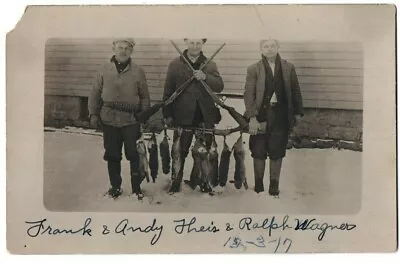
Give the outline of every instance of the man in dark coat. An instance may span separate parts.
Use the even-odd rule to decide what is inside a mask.
[[[150,107],[150,98],[145,73],[142,67],[136,64],[132,61],[131,56],[135,43],[133,39],[119,39],[114,41],[113,46],[114,55],[109,62],[105,64],[97,74],[94,81],[88,104],[91,126],[95,128],[99,122],[102,126],[103,130],[103,137],[105,152],[103,158],[107,161],[109,178],[111,187],[108,191],[108,195],[114,199],[118,197],[122,194],[121,183],[122,183],[121,172],[122,148],[124,145],[125,157],[130,161],[131,175],[131,185],[133,194],[137,195],[138,199],[142,199],[143,195],[140,185],[142,179],[139,178],[139,158],[136,146],[136,142],[141,136],[141,129],[140,124],[136,121],[135,114]]]
[[[278,52],[279,44],[277,40],[270,39],[260,41],[260,47],[262,55],[262,59],[248,68],[247,73],[244,96],[245,107],[246,109],[245,116],[250,119],[249,128],[250,137],[249,144],[253,159],[255,183],[255,191],[258,193],[264,191],[264,187],[263,180],[265,168],[265,161],[269,155],[270,161],[270,177],[269,194],[273,196],[279,195],[279,183],[282,160],[286,154],[286,149],[288,141],[288,137],[294,126],[300,119],[303,114],[303,106],[301,93],[295,68],[291,63],[281,58]],[[257,133],[261,131],[266,131],[266,133]]]
[[[186,58],[191,64],[195,70],[195,80],[192,81],[185,90],[174,102],[163,109],[164,118],[167,125],[172,125],[180,127],[191,127],[196,126],[208,128],[213,128],[221,119],[220,113],[213,100],[199,81],[204,80],[214,92],[221,92],[224,87],[223,81],[218,71],[216,63],[212,61],[206,65],[202,71],[198,69],[207,59],[202,52],[202,48],[207,39],[185,39],[185,43],[187,48],[183,53]],[[165,82],[163,100],[168,99],[179,86],[192,77],[193,73],[182,58],[178,57],[172,61],[169,65]],[[184,131],[181,136],[181,167],[180,172],[176,180],[171,184],[170,192],[179,192],[183,175],[184,164],[190,148],[193,138],[193,133],[188,131]],[[207,146],[210,147],[212,138],[211,135],[205,138]],[[189,184],[193,189],[196,188],[196,184],[192,178]],[[175,132],[174,137],[177,137]]]

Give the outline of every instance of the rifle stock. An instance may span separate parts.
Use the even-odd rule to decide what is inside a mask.
[[[136,116],[137,121],[143,124],[153,115],[157,112],[159,111],[159,109],[169,104],[175,100],[185,89],[190,83],[194,78],[194,76],[191,76],[193,77],[189,79],[184,83],[166,100],[162,102],[158,103],[155,104],[146,110],[139,113]]]
[[[137,114],[136,115],[136,119],[138,122],[143,124],[147,122],[147,120],[157,112],[164,106],[164,102],[160,102],[155,104],[146,110],[143,111]]]
[[[226,109],[239,125],[240,128],[243,129],[248,127],[248,123],[245,117],[236,111],[233,107],[229,107],[225,106],[224,108]]]

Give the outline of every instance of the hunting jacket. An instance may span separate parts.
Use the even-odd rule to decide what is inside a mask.
[[[191,125],[195,114],[197,103],[202,112],[206,126],[214,125],[218,123],[220,118],[218,110],[213,100],[199,81],[195,79],[185,88],[183,93],[175,99],[175,101],[163,109],[164,118],[172,117],[175,124],[178,125]],[[168,99],[174,92],[178,88],[186,81],[192,77],[193,73],[191,70],[182,58],[178,57],[171,62],[168,67],[164,88],[163,100]],[[224,87],[223,80],[218,71],[216,63],[211,60],[202,71],[206,74],[206,79],[205,81],[212,90],[217,93],[222,91]],[[199,61],[204,62],[207,58],[201,53],[200,58],[194,63],[200,65]],[[187,50],[183,53],[186,54]]]
[[[97,73],[95,77],[89,99],[88,106],[90,115],[95,115],[100,116],[102,123],[112,126],[121,127],[131,125],[136,123],[135,114],[150,108],[150,97],[145,72],[142,67],[132,62],[120,73],[118,73],[115,63],[111,61],[103,66]],[[107,106],[107,103],[115,103],[119,105],[128,106],[132,111],[122,111],[113,107]]]
[[[245,116],[249,118],[257,116],[258,112],[262,105],[264,97],[265,85],[266,78],[264,65],[262,59],[256,63],[248,67],[247,72],[244,94],[245,112]],[[294,115],[299,115],[303,116],[303,106],[302,97],[298,80],[294,65],[286,60],[281,59],[281,63],[282,75],[284,82],[285,93],[288,105],[288,121],[290,131],[294,125]]]

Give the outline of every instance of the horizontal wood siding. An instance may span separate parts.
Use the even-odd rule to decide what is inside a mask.
[[[280,54],[295,65],[303,95],[305,107],[345,109],[363,109],[363,54],[361,45],[357,43],[305,43],[287,42],[281,43]],[[101,65],[109,60],[112,55],[112,39],[51,39],[46,43],[45,74],[45,94],[53,95],[88,96],[90,91],[94,75]],[[258,42],[249,42],[237,40],[229,40],[221,51],[214,59],[224,80],[225,86],[224,93],[243,94],[247,67],[260,59],[260,55]],[[135,62],[145,69],[152,100],[161,100],[164,82],[168,65],[171,60],[177,57],[177,53],[168,40],[146,39],[138,39],[132,56]],[[209,40],[204,47],[205,56],[210,56],[224,41]],[[184,45],[182,40],[175,41],[183,51]]]

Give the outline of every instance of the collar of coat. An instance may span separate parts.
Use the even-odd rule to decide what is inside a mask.
[[[200,65],[206,61],[207,59],[204,55],[202,51],[201,51],[199,56],[195,62],[193,63],[189,58],[187,52],[188,54],[188,50],[186,50],[188,49],[184,50],[183,54],[187,60],[191,63],[194,69],[199,69]],[[182,57],[181,60],[184,64],[185,63]]]
[[[131,64],[131,60],[133,59],[130,58],[126,61],[121,63],[117,61],[116,57],[115,56],[114,54],[110,60],[110,61],[114,63],[118,63],[119,65],[124,66],[122,65],[126,66],[130,64]]]
[[[276,55],[275,62],[274,74],[273,73],[267,58],[263,55],[262,56],[262,61],[264,65],[266,73],[266,77],[272,79],[273,79],[280,74],[281,68],[281,58],[279,54],[279,53]]]
[[[110,60],[114,67],[113,68],[117,70],[118,73],[121,73],[126,71],[131,67],[127,67],[132,65],[131,58],[129,57],[130,58],[126,61],[121,63],[117,61],[114,54]]]

